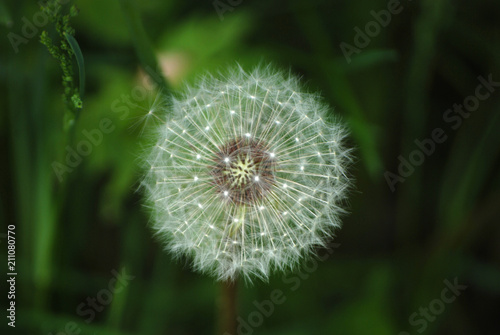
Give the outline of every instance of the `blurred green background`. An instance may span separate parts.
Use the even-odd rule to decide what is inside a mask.
[[[374,21],[388,6],[388,0],[324,1],[166,0],[95,0],[75,1],[79,14],[69,20],[84,59],[85,87],[82,109],[70,130],[66,130],[74,116],[63,103],[60,65],[39,41],[43,29],[57,42],[59,38],[52,22],[43,24],[35,1],[0,1],[0,64],[1,208],[2,225],[0,239],[3,272],[7,274],[7,224],[16,225],[16,329],[7,326],[5,315],[0,325],[1,334],[215,334],[219,285],[210,278],[191,271],[188,262],[175,262],[152,235],[137,187],[141,175],[137,159],[155,119],[145,117],[156,96],[141,94],[152,89],[143,69],[162,68],[167,95],[207,71],[216,71],[239,62],[245,69],[270,62],[302,77],[310,91],[319,91],[351,129],[350,144],[355,148],[357,158],[351,172],[356,179],[342,230],[338,231],[333,252],[326,260],[310,261],[295,272],[273,276],[269,283],[239,286],[240,334],[371,334],[499,334],[500,301],[500,86],[478,89],[489,98],[473,100],[482,78],[500,82],[500,3],[496,0],[438,0],[402,1],[385,28]],[[54,169],[54,161],[65,165],[66,155],[94,131],[102,131],[81,162],[58,175]],[[414,141],[429,143],[435,128],[441,128],[447,139],[426,156]],[[280,290],[285,298],[267,317],[255,306],[271,298],[274,290]],[[393,183],[393,191],[387,181],[389,173],[400,174],[402,159],[410,162],[415,170]],[[475,111],[461,114],[447,110],[465,102]],[[8,305],[6,279],[0,283],[2,310]],[[122,274],[114,295],[106,293],[118,273]],[[455,282],[468,287],[455,293],[446,287]],[[77,60],[73,57],[75,88],[79,89]],[[349,63],[341,49],[349,43]],[[369,35],[361,37],[368,23]]]

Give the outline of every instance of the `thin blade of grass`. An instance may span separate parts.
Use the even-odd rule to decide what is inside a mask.
[[[71,47],[77,61],[78,68],[79,72],[79,88],[80,96],[83,98],[84,93],[85,89],[85,70],[83,54],[82,53],[78,43],[74,37],[72,35],[65,33],[65,37]]]

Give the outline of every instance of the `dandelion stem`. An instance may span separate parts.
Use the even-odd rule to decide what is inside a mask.
[[[237,334],[237,280],[232,281],[228,280],[221,282],[220,295],[218,303],[218,330],[217,335],[228,334]]]

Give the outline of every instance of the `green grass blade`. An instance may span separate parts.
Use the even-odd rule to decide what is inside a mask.
[[[78,68],[79,72],[79,88],[80,96],[83,98],[84,93],[85,89],[85,70],[83,54],[82,53],[78,43],[74,37],[72,35],[65,33],[64,35],[66,39],[70,45],[77,61]]]
[[[120,0],[120,2],[124,16],[129,25],[131,36],[134,46],[137,55],[141,64],[148,73],[150,70],[157,71],[159,69],[155,53],[148,36],[142,24],[139,12],[132,0]],[[157,83],[160,87],[162,89],[168,88],[167,84],[163,76],[158,76],[159,78]]]

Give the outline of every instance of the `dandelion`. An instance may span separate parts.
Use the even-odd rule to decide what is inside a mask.
[[[297,79],[266,67],[247,72],[239,67],[220,78],[205,76],[194,87],[188,87],[181,98],[173,100],[168,112],[169,119],[161,124],[156,135],[156,143],[149,152],[146,160],[147,172],[143,182],[153,214],[153,225],[158,235],[166,240],[169,250],[176,255],[185,255],[193,259],[194,269],[214,275],[219,280],[235,279],[238,275],[250,279],[255,276],[266,280],[272,270],[292,268],[303,257],[311,254],[317,246],[324,246],[336,228],[340,226],[339,217],[343,212],[341,204],[349,184],[345,169],[350,159],[349,152],[342,144],[346,131],[338,122],[330,122],[329,108],[323,104],[317,95],[302,92]]]

